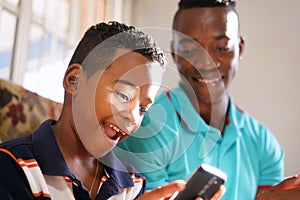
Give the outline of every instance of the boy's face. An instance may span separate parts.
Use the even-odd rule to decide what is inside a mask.
[[[79,77],[78,94],[73,99],[73,113],[75,121],[75,125],[79,136],[82,142],[89,152],[96,157],[101,157],[113,148],[119,141],[124,139],[134,132],[138,129],[144,115],[144,111],[148,109],[152,104],[161,83],[162,75],[161,67],[136,52],[129,52],[120,56],[105,70],[94,75],[88,79]],[[119,49],[116,53],[123,53]]]
[[[228,89],[234,78],[238,67],[238,60],[243,48],[243,42],[239,36],[238,17],[234,12],[226,8],[193,8],[181,11],[176,20],[176,30],[179,33],[174,33],[174,39],[172,45],[174,53],[173,57],[177,65],[179,71],[183,77],[183,81],[182,82],[184,87],[191,86],[197,97],[198,101],[206,103],[211,103],[218,102],[224,98],[227,98]]]

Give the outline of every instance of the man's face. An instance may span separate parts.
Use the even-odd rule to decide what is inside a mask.
[[[220,101],[228,96],[228,89],[234,78],[238,67],[239,57],[243,49],[243,42],[239,35],[238,18],[235,12],[227,8],[194,8],[181,11],[178,16],[175,25],[176,32],[174,33],[172,47],[174,52],[173,57],[177,65],[179,71],[182,75],[182,83],[184,88],[192,87],[197,97],[198,101],[205,103],[212,103]]]
[[[79,88],[78,95],[74,97],[74,106],[75,110],[74,114],[76,128],[81,141],[90,153],[97,157],[103,156],[115,146],[119,141],[124,139],[134,132],[138,129],[144,115],[144,110],[146,110],[152,105],[162,79],[161,67],[145,58],[144,56],[134,52],[130,52],[117,57],[107,69],[101,72],[99,77],[99,73],[92,75],[88,80],[84,77],[79,80]]]

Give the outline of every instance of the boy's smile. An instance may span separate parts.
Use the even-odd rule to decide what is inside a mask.
[[[78,95],[73,96],[73,105],[75,124],[79,138],[87,150],[96,157],[100,157],[104,155],[109,151],[121,140],[123,140],[138,129],[142,120],[145,111],[152,105],[162,79],[162,70],[160,66],[147,58],[135,52],[130,52],[123,50],[116,50],[116,59],[104,70],[98,72],[87,79],[85,75],[81,74],[78,78]]]
[[[109,138],[110,139],[113,141],[119,141],[119,140],[121,137],[126,135],[127,134],[116,126],[111,124],[108,121],[105,125],[104,123],[104,130],[106,134]]]

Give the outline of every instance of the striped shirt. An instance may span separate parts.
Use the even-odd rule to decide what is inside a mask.
[[[50,126],[56,122],[53,120],[48,120],[41,125],[33,134],[11,140],[0,144],[0,199],[60,199],[70,200],[73,199],[87,200],[91,199],[88,191],[81,181],[76,178],[69,170],[61,152],[57,144],[53,132]],[[102,180],[95,200],[110,199],[134,199],[143,193],[145,188],[145,179],[130,166],[123,163],[112,153],[108,153],[105,157],[101,158],[101,161],[104,165],[104,176],[98,177]]]

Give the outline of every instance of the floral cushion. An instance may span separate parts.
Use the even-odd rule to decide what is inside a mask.
[[[35,129],[44,121],[50,118],[54,119],[58,119],[59,116],[62,109],[62,104],[43,97],[24,88],[11,82],[4,80],[0,79],[0,143],[7,140],[27,134],[31,133]]]

